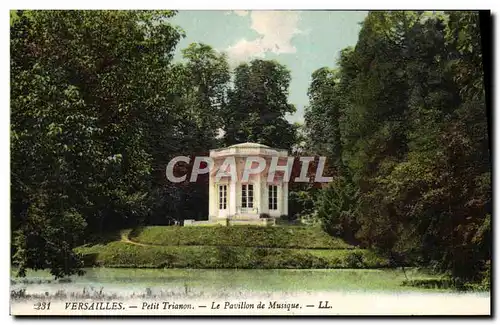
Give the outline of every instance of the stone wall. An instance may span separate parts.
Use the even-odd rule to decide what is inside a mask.
[[[268,226],[272,226],[276,224],[275,218],[263,219],[265,218],[257,218],[247,219],[239,218],[235,219],[223,218],[217,218],[217,219],[198,221],[193,220],[189,219],[184,221],[184,226],[218,226],[216,225],[222,226],[245,225]]]

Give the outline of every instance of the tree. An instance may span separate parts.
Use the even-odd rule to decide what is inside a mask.
[[[241,64],[234,70],[234,87],[228,91],[228,102],[223,112],[224,126],[224,140],[226,145],[230,145],[243,142],[256,142],[279,148],[290,150],[295,143],[297,127],[289,123],[285,118],[287,113],[292,113],[296,110],[288,101],[288,91],[290,80],[290,72],[282,65],[277,62],[256,59],[248,63]]]
[[[217,52],[209,46],[205,44],[198,44],[194,43],[182,51],[184,57],[187,61],[185,65],[185,73],[186,81],[192,90],[197,103],[195,106],[197,112],[194,114],[197,118],[201,129],[211,133],[210,137],[215,138],[219,129],[222,127],[221,111],[226,103],[227,90],[229,85],[230,77],[229,67],[226,55]]]
[[[314,153],[320,153],[332,162],[331,167],[338,173],[345,170],[342,161],[342,149],[340,129],[341,105],[342,94],[337,84],[340,76],[332,70],[325,67],[317,70],[312,74],[312,81],[308,92],[310,104],[306,109],[305,114],[305,124],[307,144],[307,150]]]
[[[13,16],[11,30],[11,174],[14,259],[23,275],[26,268],[50,268],[55,277],[75,273],[81,265],[72,249],[77,243],[82,232],[98,233],[125,225],[133,225],[148,213],[148,191],[150,187],[151,155],[150,139],[156,127],[164,125],[155,121],[175,121],[180,117],[168,95],[169,83],[168,74],[174,48],[181,35],[180,31],[170,25],[167,20],[175,13],[166,11],[19,11]]]
[[[165,177],[165,167],[173,157],[181,155],[193,156],[200,155],[207,156],[210,150],[219,147],[218,131],[222,126],[222,110],[226,102],[226,94],[230,79],[230,73],[225,55],[217,52],[206,44],[193,43],[183,50],[183,61],[174,64],[170,70],[168,79],[172,81],[169,91],[171,99],[175,104],[181,118],[177,120],[168,120],[164,121],[170,132],[155,127],[155,134],[149,141],[153,144],[152,148],[153,170],[153,210],[145,222],[152,224],[164,224],[171,219],[179,221],[189,218],[200,219],[206,218],[208,211],[208,178],[202,175],[195,184],[188,181],[182,184],[169,183]]]
[[[391,257],[398,264],[410,263],[448,273],[458,285],[466,281],[479,281],[488,271],[491,254],[491,165],[489,152],[480,36],[478,15],[474,12],[456,12],[433,14],[422,12],[371,12],[365,20],[356,45],[341,52],[335,82],[328,83],[324,69],[314,77],[311,89],[318,89],[318,80],[323,80],[324,89],[311,98],[309,117],[310,131],[322,139],[313,150],[325,150],[336,147],[329,144],[325,136],[338,124],[341,133],[340,152],[359,197],[356,221],[359,228],[355,236],[363,244]],[[338,235],[345,236],[341,211],[350,211],[341,204],[342,190],[350,186],[334,185],[322,190],[316,205],[325,226]],[[325,112],[330,111],[340,114],[330,119]]]

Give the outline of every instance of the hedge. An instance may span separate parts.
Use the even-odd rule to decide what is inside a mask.
[[[294,268],[300,269],[315,268],[372,268],[387,267],[387,261],[366,250],[357,249],[347,250],[323,250],[268,248],[247,247],[187,246],[141,246],[125,242],[115,241],[104,245],[100,244],[86,247],[80,247],[75,250],[82,255],[86,266],[126,267],[135,268],[236,268],[248,269],[259,268],[265,269]]]
[[[304,248],[327,249],[348,249],[353,247],[342,240],[338,238],[333,238],[318,227],[274,227],[240,226],[224,227],[220,226],[204,227],[157,226],[151,226],[133,230],[130,234],[130,239],[134,241],[146,244],[165,246],[184,246],[188,245],[199,246],[227,246],[250,247],[273,248]]]

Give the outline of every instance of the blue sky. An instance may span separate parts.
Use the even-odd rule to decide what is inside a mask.
[[[177,46],[177,54],[191,43],[196,42],[208,44],[219,51],[227,53],[231,66],[256,58],[273,59],[285,65],[290,69],[292,78],[289,91],[289,102],[296,106],[297,112],[291,116],[286,117],[293,122],[303,122],[304,107],[308,104],[307,92],[312,72],[324,66],[335,67],[339,52],[345,47],[355,45],[362,22],[368,12],[361,11],[212,11],[180,11],[173,19],[173,23],[182,27],[187,35]]]

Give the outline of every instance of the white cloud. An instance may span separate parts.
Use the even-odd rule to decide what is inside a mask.
[[[241,39],[235,44],[226,49],[229,58],[232,63],[238,63],[254,57],[263,57],[268,52],[277,54],[292,53],[296,53],[296,48],[292,45],[291,41],[294,35],[301,33],[297,26],[300,19],[300,13],[296,11],[251,11],[250,15],[252,24],[251,28],[261,36],[253,40]]]

